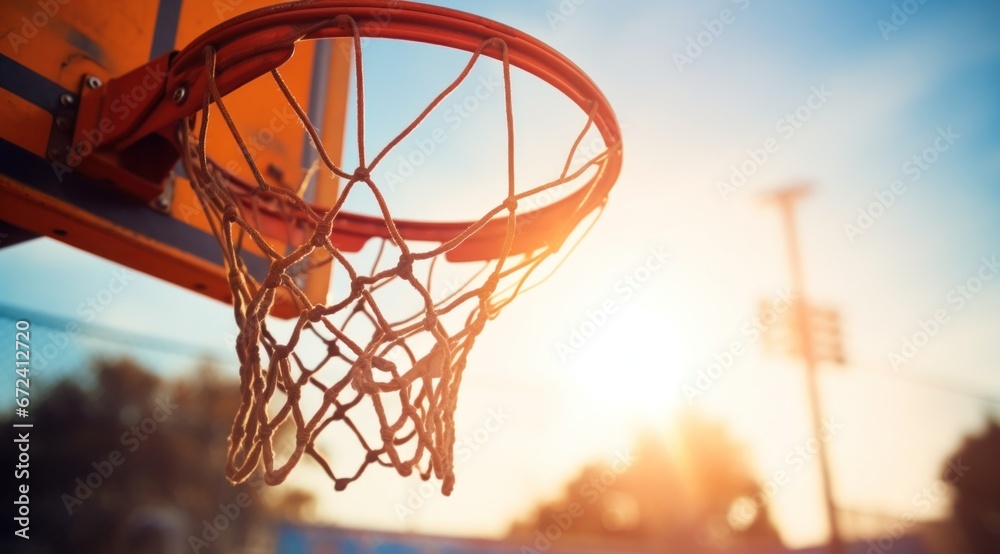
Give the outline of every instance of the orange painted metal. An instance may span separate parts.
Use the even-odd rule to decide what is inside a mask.
[[[146,144],[145,152],[123,152],[107,148],[78,160],[69,149],[52,152],[49,146],[55,126],[55,108],[76,114],[76,121],[102,121],[97,114],[103,112],[115,126],[125,125],[121,115],[138,114],[138,99],[146,100],[163,89],[155,69],[130,81],[119,78],[148,63],[156,41],[167,50],[180,49],[207,30],[230,17],[271,4],[269,0],[168,1],[148,0],[52,0],[46,13],[37,0],[8,0],[0,12],[0,27],[12,31],[0,44],[0,53],[19,74],[27,72],[50,88],[71,94],[75,102],[66,108],[25,95],[26,82],[9,83],[9,75],[0,75],[0,137],[11,159],[0,161],[0,219],[35,233],[44,235],[225,302],[230,299],[221,257],[205,257],[205,245],[217,247],[186,179],[170,172],[177,157],[169,140]],[[269,83],[250,84],[226,98],[246,137],[265,138],[255,155],[266,164],[280,169],[287,181],[301,180],[303,151],[308,140],[292,114],[261,106],[283,106],[282,97]],[[34,179],[55,177],[65,179],[59,186],[94,191],[94,196],[106,195],[109,190],[127,191],[134,203],[117,203],[115,209],[133,211],[129,219],[142,225],[124,224],[53,192]],[[325,117],[316,125],[341,140],[349,66],[342,64],[331,71]],[[310,98],[314,46],[311,42],[298,49],[295,58],[281,68],[284,79],[296,96],[308,105]],[[197,245],[184,241],[164,242],[146,231],[172,221],[203,233]],[[250,176],[228,137],[211,145],[209,153],[237,175]],[[304,290],[316,302],[324,302],[330,281],[329,266],[312,273]],[[316,198],[336,196],[337,179],[319,179]],[[52,168],[39,175],[10,170],[26,165]],[[291,316],[298,312],[292,305],[279,302],[275,315]],[[88,75],[98,78],[101,86],[91,89],[86,83]],[[248,254],[260,254],[254,245],[247,245]],[[169,23],[171,9],[176,10],[174,27]],[[81,163],[69,168],[68,160]],[[275,248],[284,248],[276,239]]]

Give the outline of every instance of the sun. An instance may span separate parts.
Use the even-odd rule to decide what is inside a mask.
[[[679,408],[678,403],[681,380],[681,343],[678,330],[668,314],[637,307],[629,306],[612,316],[581,348],[570,370],[582,393],[592,396],[594,401],[635,418],[659,422]]]

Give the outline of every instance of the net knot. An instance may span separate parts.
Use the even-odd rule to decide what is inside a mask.
[[[290,350],[288,346],[283,344],[279,344],[274,347],[272,357],[280,359],[288,357]]]
[[[354,172],[352,176],[352,180],[360,182],[361,181],[366,181],[370,178],[370,173],[368,169],[364,167],[359,166]]]
[[[232,205],[226,208],[223,217],[223,221],[227,224],[235,222],[239,218],[239,214],[237,208]]]
[[[316,323],[320,322],[324,315],[324,307],[320,305],[316,305],[308,311],[308,318],[311,322]]]
[[[437,314],[433,312],[428,312],[424,320],[424,328],[428,331],[433,331],[436,326],[438,321]]]
[[[351,281],[351,292],[350,297],[355,298],[360,297],[364,289],[364,285],[359,281]]]
[[[518,205],[518,200],[514,197],[508,197],[503,203],[503,207],[508,210],[512,213],[516,212]]]
[[[400,256],[397,266],[398,273],[400,278],[407,280],[411,279],[413,274],[412,275],[413,260],[405,254]]]
[[[228,281],[231,290],[239,290],[244,282],[243,276],[235,270],[229,272]]]
[[[271,289],[279,287],[281,283],[281,274],[273,270],[273,267],[271,272],[270,271],[262,283],[262,287]]]
[[[489,276],[481,289],[481,296],[485,297],[489,297],[496,289],[498,285],[500,280],[500,276],[495,273]]]
[[[332,234],[332,223],[324,220],[315,225],[314,231],[312,237],[312,242],[314,246],[322,248],[327,240]]]
[[[378,389],[373,382],[369,373],[373,365],[371,357],[362,357],[357,361],[358,367],[356,369],[352,384],[355,390],[364,395],[374,395],[378,393]]]
[[[340,355],[340,351],[339,347],[336,342],[329,342],[327,346],[327,350],[330,357],[336,357]]]

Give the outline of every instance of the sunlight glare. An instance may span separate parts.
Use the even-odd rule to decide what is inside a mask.
[[[570,371],[584,393],[593,396],[608,409],[650,422],[663,422],[668,414],[675,410],[680,377],[677,328],[666,314],[651,312],[630,306],[610,316],[609,320],[584,346]]]

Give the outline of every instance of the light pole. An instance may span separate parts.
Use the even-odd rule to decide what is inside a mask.
[[[796,298],[792,332],[799,345],[806,368],[806,379],[813,431],[818,444],[818,457],[820,466],[823,492],[830,532],[829,550],[831,554],[843,554],[844,550],[836,515],[835,504],[833,498],[828,456],[825,442],[822,437],[822,410],[817,378],[817,358],[811,324],[811,309],[806,299],[803,273],[794,212],[797,202],[809,193],[809,187],[805,185],[797,185],[771,193],[766,199],[777,204],[781,212],[786,233],[786,242],[791,273],[793,298]]]

